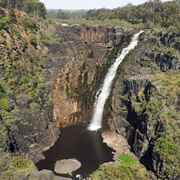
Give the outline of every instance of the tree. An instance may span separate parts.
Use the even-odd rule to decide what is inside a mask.
[[[63,10],[59,10],[57,14],[57,18],[60,19],[69,19],[69,17],[68,13],[64,12]]]
[[[40,17],[45,18],[46,18],[47,13],[44,3],[39,2],[37,8],[37,12]]]

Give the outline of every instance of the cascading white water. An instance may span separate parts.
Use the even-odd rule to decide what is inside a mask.
[[[93,131],[96,130],[100,129],[102,125],[102,118],[105,102],[109,95],[110,94],[112,82],[116,74],[117,69],[118,67],[130,50],[134,49],[134,48],[138,43],[138,38],[141,33],[145,31],[140,31],[140,32],[134,35],[131,42],[128,47],[124,48],[121,53],[117,58],[114,63],[110,68],[107,73],[104,80],[103,85],[97,93],[98,98],[96,100],[94,104],[93,111],[93,116],[91,120],[91,122],[88,128],[88,129]]]

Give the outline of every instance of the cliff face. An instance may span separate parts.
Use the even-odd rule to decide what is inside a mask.
[[[52,146],[57,139],[60,133],[59,129],[52,121],[54,120],[58,126],[67,125],[84,120],[89,118],[94,97],[93,93],[95,75],[100,69],[99,67],[103,64],[113,48],[119,43],[123,34],[128,34],[123,29],[117,28],[75,26],[62,26],[59,24],[51,24],[48,22],[42,22],[32,17],[23,12],[14,11],[10,12],[4,9],[3,12],[5,27],[0,30],[0,123],[0,152],[21,152],[28,153],[31,158],[35,162],[39,161],[43,157],[42,152]],[[96,78],[97,81],[101,78]]]
[[[142,36],[138,46],[133,52],[129,54],[119,69],[116,81],[112,93],[112,98],[111,115],[108,120],[110,128],[127,138],[135,155],[139,157],[141,162],[144,163],[147,168],[155,172],[158,177],[162,178],[175,179],[179,177],[178,161],[179,142],[177,137],[179,133],[179,128],[178,119],[180,119],[179,113],[180,95],[180,88],[179,83],[180,75],[180,71],[179,67],[180,63],[180,59],[177,46],[175,45],[179,37],[179,35],[175,33],[164,34],[160,32],[155,32],[147,32]]]
[[[179,73],[180,62],[178,53],[179,49],[178,43],[179,33],[174,33],[164,34],[160,32],[152,31],[147,31],[141,36],[139,45],[128,55],[120,67],[112,90],[111,98],[107,102],[105,107],[103,124],[111,129],[124,136],[128,141],[134,153],[147,168],[155,172],[156,175],[161,178],[179,178],[178,167],[178,148],[179,146],[177,136],[178,132],[179,106],[180,103],[179,98]],[[100,86],[109,66],[113,62],[109,58],[113,53],[112,48],[116,49],[117,44],[124,41],[124,37],[128,37],[132,32],[127,33],[113,28],[85,27],[73,26],[75,27],[59,27],[57,34],[61,35],[61,40],[63,49],[56,49],[53,55],[63,57],[66,62],[58,77],[53,91],[54,115],[54,120],[58,126],[64,126],[88,120],[90,120],[95,94]],[[175,168],[170,168],[172,163]],[[73,32],[76,35],[72,36]]]
[[[43,158],[42,152],[52,146],[59,136],[60,132],[59,130],[52,121],[52,104],[49,95],[52,87],[48,85],[47,73],[45,69],[44,60],[47,57],[48,51],[47,47],[41,42],[44,35],[41,28],[42,24],[34,18],[30,18],[25,12],[19,12],[3,10],[4,14],[4,23],[11,21],[7,27],[0,30],[0,105],[0,152],[8,152],[19,153],[17,152],[29,153],[29,156],[36,162]]]
[[[98,75],[105,76],[105,70],[100,69],[102,65],[106,60],[111,53],[112,49],[120,43],[122,37],[134,32],[125,32],[119,28],[94,27],[78,26],[68,26],[62,27],[62,26],[57,28],[56,33],[60,38],[60,40],[57,39],[55,44],[50,48],[53,53],[53,58],[59,56],[63,62],[65,62],[64,66],[59,75],[56,81],[55,86],[53,92],[54,116],[54,120],[59,127],[81,122],[84,120],[89,121],[91,116],[92,107],[94,100],[95,96],[95,92],[100,85],[99,81],[103,79],[96,76]]]

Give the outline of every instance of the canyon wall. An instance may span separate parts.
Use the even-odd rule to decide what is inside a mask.
[[[96,27],[90,26],[92,27],[73,25],[75,26],[62,26],[57,28],[56,33],[60,40],[56,39],[56,43],[51,46],[50,48],[53,54],[53,58],[59,56],[65,64],[58,77],[56,81],[55,86],[53,92],[53,101],[54,107],[53,114],[54,120],[59,127],[67,126],[68,125],[73,124],[84,121],[90,121],[92,110],[92,106],[95,98],[95,94],[107,70],[107,68],[104,70],[101,69],[103,65],[111,54],[113,49],[122,41],[124,37],[128,36],[135,31],[128,31],[121,28]]]
[[[26,13],[20,12],[13,13],[14,21],[10,24],[11,28],[7,29],[1,29],[0,34],[0,103],[0,151],[17,153],[22,152],[28,154],[31,159],[36,162],[43,158],[42,152],[52,146],[59,136],[60,132],[58,127],[53,123],[55,122],[60,127],[79,122],[85,119],[90,120],[91,108],[95,95],[94,89],[100,86],[99,80],[102,78],[96,76],[101,69],[100,68],[110,54],[114,47],[118,45],[124,35],[133,34],[132,30],[128,31],[122,28],[94,27],[82,26],[76,25],[72,26],[62,25],[57,23],[41,22],[34,18],[30,18]],[[100,75],[105,75],[101,71]],[[95,78],[97,82],[95,87]]]
[[[179,127],[178,120],[180,118],[178,113],[180,104],[179,83],[180,61],[178,40],[179,34],[174,32],[170,33],[164,33],[154,30],[146,30],[144,34],[140,38],[139,44],[125,59],[118,69],[118,73],[113,84],[112,93],[105,106],[103,122],[103,128],[108,128],[123,136],[127,139],[132,151],[147,168],[152,171],[160,178],[170,178],[174,179],[179,177],[178,168],[178,159],[177,157],[179,144],[177,136]],[[130,35],[136,31],[123,31],[123,29],[109,28],[102,29],[101,27],[83,27],[76,26],[72,27],[60,27],[63,29],[72,29],[76,36],[70,36],[66,37],[67,33],[62,33],[70,30],[59,31],[61,32],[62,41],[68,44],[62,51],[64,52],[56,51],[55,55],[59,53],[61,57],[64,57],[67,63],[61,71],[56,81],[53,92],[54,114],[54,121],[60,127],[78,123],[83,121],[85,123],[90,120],[92,111],[92,106],[95,99],[95,95],[102,82],[106,73],[116,56],[112,57],[112,55],[117,54],[117,49],[120,49],[127,43]]]
[[[158,178],[170,178],[174,179],[179,177],[178,168],[178,159],[177,157],[179,144],[177,136],[178,132],[179,107],[180,103],[179,85],[180,63],[178,39],[179,33],[164,33],[154,30],[146,30],[140,38],[138,46],[131,52],[127,56],[119,67],[117,75],[114,81],[112,91],[110,97],[107,101],[105,106],[103,122],[103,128],[112,130],[123,136],[127,139],[132,151],[147,168],[155,173]],[[103,29],[100,27],[83,27],[76,26],[72,27],[60,27],[63,29],[71,28],[76,35],[74,41],[71,35],[68,40],[65,33],[61,33],[62,38],[69,41],[67,47],[61,52],[55,52],[65,58],[67,63],[61,71],[56,81],[53,92],[54,114],[54,120],[59,127],[65,126],[82,122],[86,123],[91,119],[92,108],[96,93],[100,86],[108,69],[116,57],[118,50],[125,46],[124,42],[128,42],[130,37],[135,31],[124,32],[123,29],[107,28]],[[174,168],[171,168],[172,164]]]
[[[111,114],[108,119],[110,130],[111,128],[128,139],[131,149],[144,165],[149,169],[155,172],[155,173],[159,178],[178,179],[179,175],[178,168],[178,152],[179,144],[177,136],[179,133],[179,122],[180,116],[179,112],[180,102],[179,98],[180,96],[180,63],[179,48],[176,43],[179,37],[179,33],[170,33],[163,34],[162,32],[150,31],[146,31],[144,35],[140,39],[139,45],[130,53],[119,68],[119,69],[112,93],[111,100]]]

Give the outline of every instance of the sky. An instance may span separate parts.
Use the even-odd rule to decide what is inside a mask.
[[[84,9],[94,9],[105,8],[109,8],[111,9],[127,5],[129,3],[136,5],[141,4],[149,0],[122,0],[124,1],[116,0],[39,0],[44,3],[47,9],[65,9],[72,10],[77,9],[75,10]]]

